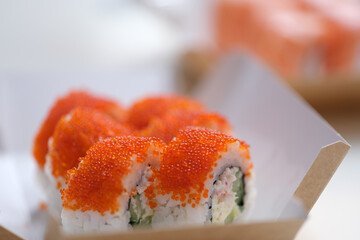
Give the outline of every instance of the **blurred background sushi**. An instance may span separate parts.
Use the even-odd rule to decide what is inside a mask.
[[[351,218],[345,213],[351,211],[345,206],[341,206],[337,219],[348,219],[340,232],[330,227],[339,221],[324,219],[325,208],[337,203],[341,195],[347,195],[350,202],[360,199],[353,191],[357,181],[351,185],[345,180],[351,176],[359,178],[353,169],[359,169],[360,127],[360,0],[218,0],[176,1],[155,0],[61,1],[61,2],[13,0],[0,2],[0,154],[5,155],[11,153],[27,153],[31,151],[31,143],[53,100],[71,89],[88,89],[96,93],[109,95],[127,106],[142,95],[170,92],[194,95],[198,87],[206,84],[207,77],[218,63],[229,54],[245,52],[256,57],[274,72],[286,84],[293,88],[325,117],[353,146],[353,150],[334,178],[334,182],[319,201],[299,238],[311,238],[315,235],[330,239],[352,231],[357,218]],[[318,228],[330,230],[319,233]]]

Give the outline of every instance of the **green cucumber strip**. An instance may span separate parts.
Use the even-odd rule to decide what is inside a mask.
[[[129,206],[130,216],[130,224],[135,227],[136,226],[143,226],[148,225],[151,223],[152,217],[151,215],[145,215],[145,208],[144,210],[141,206],[141,201],[140,196],[139,194],[135,194],[137,195],[133,196],[130,202],[130,208]]]
[[[242,207],[243,203],[243,200],[245,193],[243,177],[241,170],[240,170],[235,173],[236,180],[233,182],[232,191],[235,192],[235,200],[236,204],[240,207]]]
[[[242,173],[240,169],[235,173],[236,180],[233,183],[232,190],[235,194],[235,203],[230,213],[226,218],[224,222],[225,223],[230,223],[234,221],[241,213],[243,210],[243,199],[245,194],[244,183],[244,178]]]
[[[134,196],[133,196],[130,202],[130,208],[129,206],[130,216],[130,224],[133,225],[137,225],[140,221],[141,207],[140,195],[138,194]]]
[[[226,223],[230,223],[234,221],[240,214],[241,212],[240,207],[239,209],[238,205],[234,205],[231,212],[226,218],[224,222],[226,225]]]

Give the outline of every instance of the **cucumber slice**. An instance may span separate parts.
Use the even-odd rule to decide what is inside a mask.
[[[243,199],[245,194],[244,183],[244,178],[242,173],[241,170],[239,170],[235,173],[236,179],[233,183],[232,190],[235,194],[236,196],[235,201],[238,206],[241,207],[243,206]]]
[[[130,216],[130,223],[131,225],[135,225],[139,224],[140,220],[141,212],[141,204],[140,195],[138,194],[134,196],[133,196],[130,202],[130,208],[129,206]]]
[[[131,198],[129,209],[130,213],[130,224],[135,227],[140,226],[145,226],[150,224],[152,219],[152,215],[149,215],[146,210],[142,208],[141,202],[141,198],[140,194],[137,194]]]
[[[240,214],[241,212],[240,207],[239,209],[238,205],[234,205],[231,212],[226,218],[224,222],[226,225],[226,223],[230,223],[234,221]]]

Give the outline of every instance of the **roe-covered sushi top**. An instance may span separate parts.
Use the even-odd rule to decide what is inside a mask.
[[[247,219],[254,194],[253,187],[253,167],[249,153],[249,145],[227,134],[232,134],[230,125],[225,117],[208,111],[203,105],[195,100],[175,95],[162,95],[144,98],[125,109],[113,101],[93,96],[85,92],[72,92],[56,101],[35,138],[33,152],[39,167],[39,176],[48,198],[49,210],[61,219],[64,230],[70,232],[88,232],[102,230],[122,230],[146,226],[157,227],[175,224],[205,224],[209,223],[222,224]]]
[[[203,109],[203,105],[195,100],[179,96],[173,95],[163,95],[161,96],[157,96],[145,98],[134,103],[130,108],[128,114],[128,123],[132,125],[137,129],[141,129],[147,126],[151,119],[162,116],[172,109],[189,109],[198,110]]]
[[[126,175],[128,175],[135,161],[140,164],[145,162],[148,156],[159,156],[163,148],[163,142],[155,138],[148,138],[127,136],[106,139],[99,142],[89,149],[85,157],[80,158],[81,161],[77,169],[68,170],[67,187],[61,191],[63,203],[63,207],[68,209],[86,211],[91,210],[99,212],[103,215],[108,211],[113,214],[119,210],[120,206],[118,199],[119,196],[124,193],[130,196],[132,189],[126,189],[123,181]]]
[[[223,132],[230,132],[231,130],[230,124],[228,122],[225,118],[218,114],[204,111],[190,109],[175,109],[165,114],[161,117],[156,118],[152,118],[147,127],[143,129],[140,133],[143,136],[152,136],[157,137],[161,139],[167,143],[171,141],[177,134],[179,130],[184,128],[188,126],[193,126],[204,127],[216,130]]]
[[[46,159],[46,155],[48,151],[48,140],[52,135],[54,131],[56,125],[60,118],[70,112],[73,108],[78,107],[84,107],[95,108],[102,111],[107,114],[116,119],[120,120],[125,118],[125,110],[119,105],[114,101],[92,95],[88,93],[81,91],[74,91],[61,98],[58,99],[52,107],[38,132],[35,138],[33,148],[33,153],[36,160],[41,169],[44,167]]]
[[[123,124],[114,120],[114,119],[100,111],[89,108],[76,108],[68,115],[62,117],[58,123],[55,129],[50,146],[49,156],[50,158],[53,176],[58,177],[63,177],[65,180],[67,170],[77,166],[79,163],[79,157],[85,156],[87,150],[99,140],[102,138],[126,135],[130,135],[131,131],[130,128]]]
[[[213,179],[212,171],[217,167],[220,153],[227,151],[227,146],[232,143],[238,142],[240,150],[244,153],[244,159],[250,162],[249,147],[246,143],[228,135],[208,129],[192,127],[179,131],[179,135],[167,145],[164,151],[162,160],[159,171],[155,173],[159,185],[156,192],[161,195],[170,194],[172,199],[182,202],[183,207],[189,204],[193,207],[200,203],[200,199],[209,197],[209,190],[205,188],[204,182],[208,179]],[[245,174],[245,176],[251,172],[252,163]]]

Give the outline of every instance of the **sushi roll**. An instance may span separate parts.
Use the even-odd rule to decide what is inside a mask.
[[[202,104],[192,99],[180,96],[174,95],[161,95],[159,96],[147,97],[136,102],[131,106],[128,112],[128,123],[136,129],[142,129],[146,127],[153,118],[161,117],[168,112],[175,109],[186,109],[199,110],[204,108]]]
[[[169,225],[200,224],[214,223],[221,224],[245,220],[249,212],[254,195],[253,184],[253,166],[249,153],[249,147],[246,143],[235,138],[216,131],[202,128],[191,127],[180,131],[178,136],[169,143],[164,150],[162,161],[154,182],[154,197],[151,201],[154,208],[154,215],[152,219],[152,225],[156,227]]]
[[[152,199],[151,182],[154,176],[154,169],[159,167],[161,159],[162,152],[164,145],[162,141],[155,138],[148,138],[129,136],[123,136],[106,139],[97,143],[89,149],[85,157],[82,157],[78,167],[68,171],[68,175],[66,188],[61,190],[63,203],[62,218],[62,224],[65,231],[70,233],[83,232],[89,232],[107,230],[124,230],[140,224],[146,225],[150,222],[153,214],[152,205],[148,199]]]
[[[84,91],[73,91],[57,100],[50,110],[46,118],[42,124],[34,140],[33,147],[33,154],[38,164],[39,168],[43,169],[46,161],[46,156],[48,152],[48,142],[50,137],[52,136],[56,126],[61,117],[67,114],[73,109],[77,107],[84,107],[93,108],[101,111],[115,119],[121,121],[126,118],[126,111],[118,104],[114,101],[92,95]]]
[[[45,188],[45,192],[48,198],[49,210],[55,214],[52,214],[60,218],[61,208],[61,198],[59,190],[65,186],[65,182],[66,174],[68,170],[78,166],[79,162],[79,157],[85,156],[87,150],[98,141],[104,138],[131,134],[131,129],[125,125],[120,123],[101,111],[89,108],[76,108],[69,113],[70,114],[64,116],[59,120],[52,136],[49,141],[49,151],[46,160],[44,171],[46,178],[42,180],[42,184]]]
[[[171,141],[177,134],[180,130],[186,127],[190,126],[194,126],[213,129],[222,132],[231,134],[231,127],[227,120],[223,117],[218,114],[204,111],[183,109],[176,109],[166,113],[163,117],[153,118],[145,129],[141,130],[139,134],[142,136],[148,136],[157,137],[161,139],[167,143]]]

